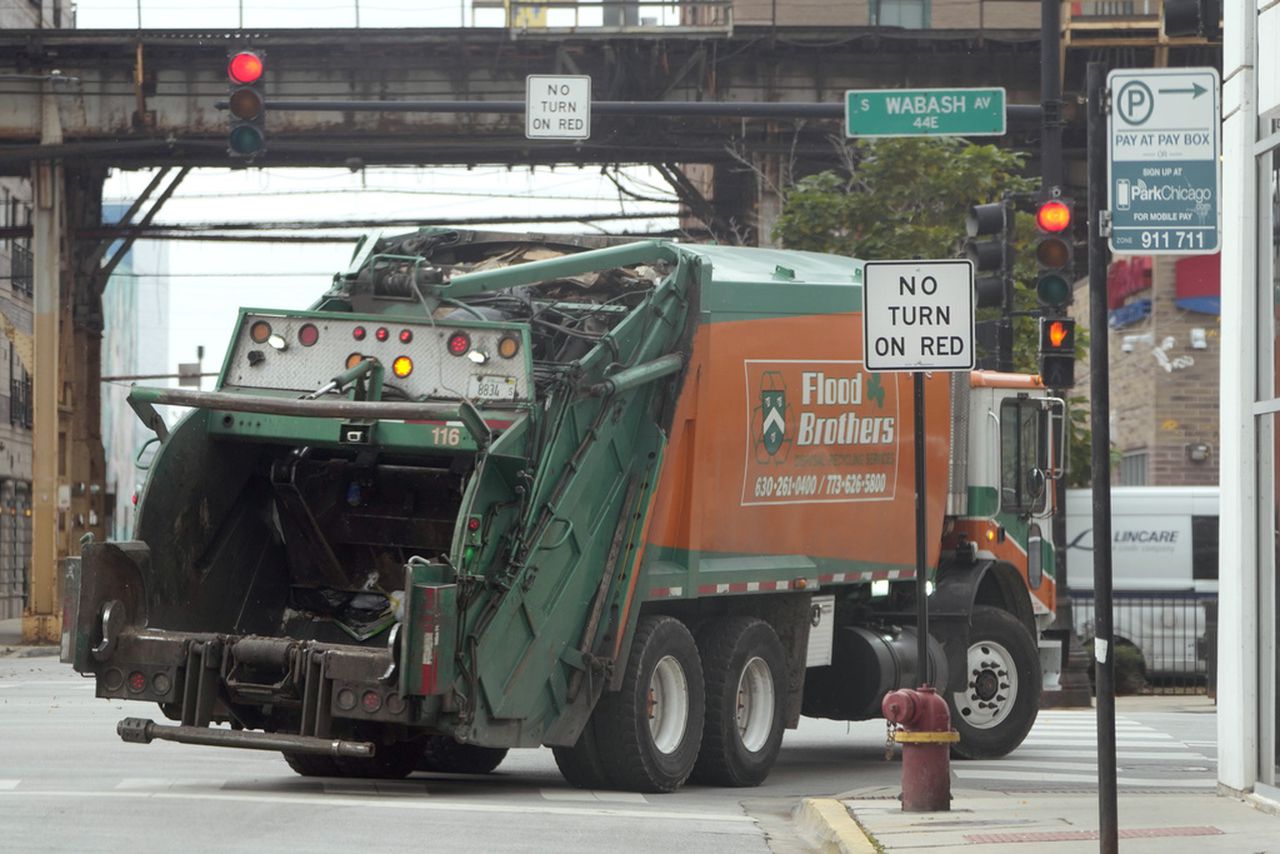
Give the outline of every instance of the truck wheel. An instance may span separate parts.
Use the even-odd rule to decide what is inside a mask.
[[[596,742],[594,716],[588,722],[575,744],[571,747],[553,747],[553,753],[557,766],[568,783],[576,788],[585,789],[602,789],[611,787],[609,778],[604,769]]]
[[[421,754],[420,749],[415,743],[403,743],[378,744],[374,757],[339,757],[334,760],[340,772],[340,776],[356,778],[385,779],[403,779],[415,770]]]
[[[344,776],[332,756],[320,754],[282,752],[282,756],[291,769],[300,775],[310,777],[339,777]]]
[[[952,747],[952,754],[960,758],[983,759],[1004,756],[1022,743],[1036,720],[1042,679],[1037,646],[1029,631],[1010,613],[996,607],[976,606],[972,614],[966,667],[962,689],[946,693],[953,725],[960,735],[960,741]]]
[[[431,736],[426,739],[421,759],[417,764],[418,770],[451,773],[484,774],[489,773],[496,769],[505,758],[508,752],[506,748],[492,748],[469,744],[463,744],[448,736]]]
[[[643,617],[636,631],[620,692],[605,694],[595,711],[596,742],[603,768],[608,768],[611,786],[642,792],[672,792],[685,782],[694,767],[701,741],[704,713],[703,673],[695,641],[683,623],[669,616]]]
[[[768,775],[780,749],[784,726],[783,715],[784,686],[778,684],[786,672],[785,653],[772,627],[762,620],[754,618],[730,618],[714,622],[698,635],[706,685],[706,714],[702,745],[691,778],[696,782],[721,786],[743,787],[759,785]]]

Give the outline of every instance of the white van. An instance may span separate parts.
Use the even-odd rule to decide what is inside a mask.
[[[1218,589],[1218,523],[1219,491],[1218,487],[1113,487],[1111,491],[1112,529],[1111,534],[1115,640],[1136,646],[1142,653],[1148,673],[1205,673],[1205,602],[1216,600]],[[1075,629],[1083,641],[1093,634],[1092,599],[1080,600],[1080,593],[1089,598],[1093,589],[1093,526],[1091,489],[1068,490],[1066,521],[1067,580],[1076,602],[1074,610]]]

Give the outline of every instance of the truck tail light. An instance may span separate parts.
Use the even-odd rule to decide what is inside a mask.
[[[505,359],[510,359],[518,354],[520,347],[520,341],[516,336],[508,335],[500,339],[498,346],[498,352],[501,357]]]
[[[259,344],[263,344],[267,342],[272,333],[272,327],[266,320],[259,320],[252,324],[249,331],[250,337],[253,342]]]
[[[319,335],[318,329],[314,324],[308,323],[299,328],[298,335],[298,339],[300,344],[306,347],[312,346],[318,341]]]
[[[469,335],[464,332],[459,331],[451,334],[447,342],[447,347],[450,354],[454,356],[462,356],[468,353],[471,347],[471,343]]]
[[[413,362],[408,356],[399,356],[393,362],[392,367],[392,371],[395,376],[402,379],[407,377],[413,372]]]

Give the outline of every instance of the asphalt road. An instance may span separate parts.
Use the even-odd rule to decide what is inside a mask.
[[[115,723],[124,716],[160,717],[154,706],[94,699],[92,684],[52,658],[0,658],[0,848],[10,851],[163,852],[411,850],[600,852],[605,851],[772,852],[779,854],[807,850],[790,818],[800,798],[879,789],[886,798],[897,794],[898,764],[884,761],[884,723],[803,720],[799,730],[788,732],[778,764],[764,786],[743,790],[687,787],[672,795],[577,791],[562,781],[549,750],[514,750],[494,775],[417,775],[405,781],[316,780],[297,777],[276,754],[155,742],[146,746],[124,744],[115,734]],[[1118,727],[1121,790],[1213,789],[1213,707],[1201,698],[1121,700]],[[953,787],[1006,792],[1087,789],[1096,778],[1091,710],[1044,712],[1024,747],[1000,762],[953,762]]]

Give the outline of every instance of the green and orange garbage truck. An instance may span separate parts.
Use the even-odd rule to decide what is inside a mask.
[[[309,311],[242,310],[214,391],[134,387],[129,404],[157,435],[131,541],[90,542],[65,567],[64,659],[95,680],[98,697],[156,702],[164,718],[121,720],[121,738],[275,750],[301,775],[399,777],[417,770],[487,772],[512,748],[551,747],[565,778],[575,786],[671,792],[687,780],[742,787],[763,781],[800,715],[846,720],[877,718],[884,693],[925,679],[916,655],[913,422],[909,376],[864,371],[860,327],[861,261],[817,253],[424,228],[404,235],[370,237]],[[1053,548],[1042,532],[1061,442],[1062,406],[1032,376],[978,372],[928,375],[925,384],[930,678],[950,704],[961,757],[999,757],[1022,743],[1036,717],[1041,674],[1037,637],[1054,611]],[[175,423],[159,414],[170,405],[189,408]]]

